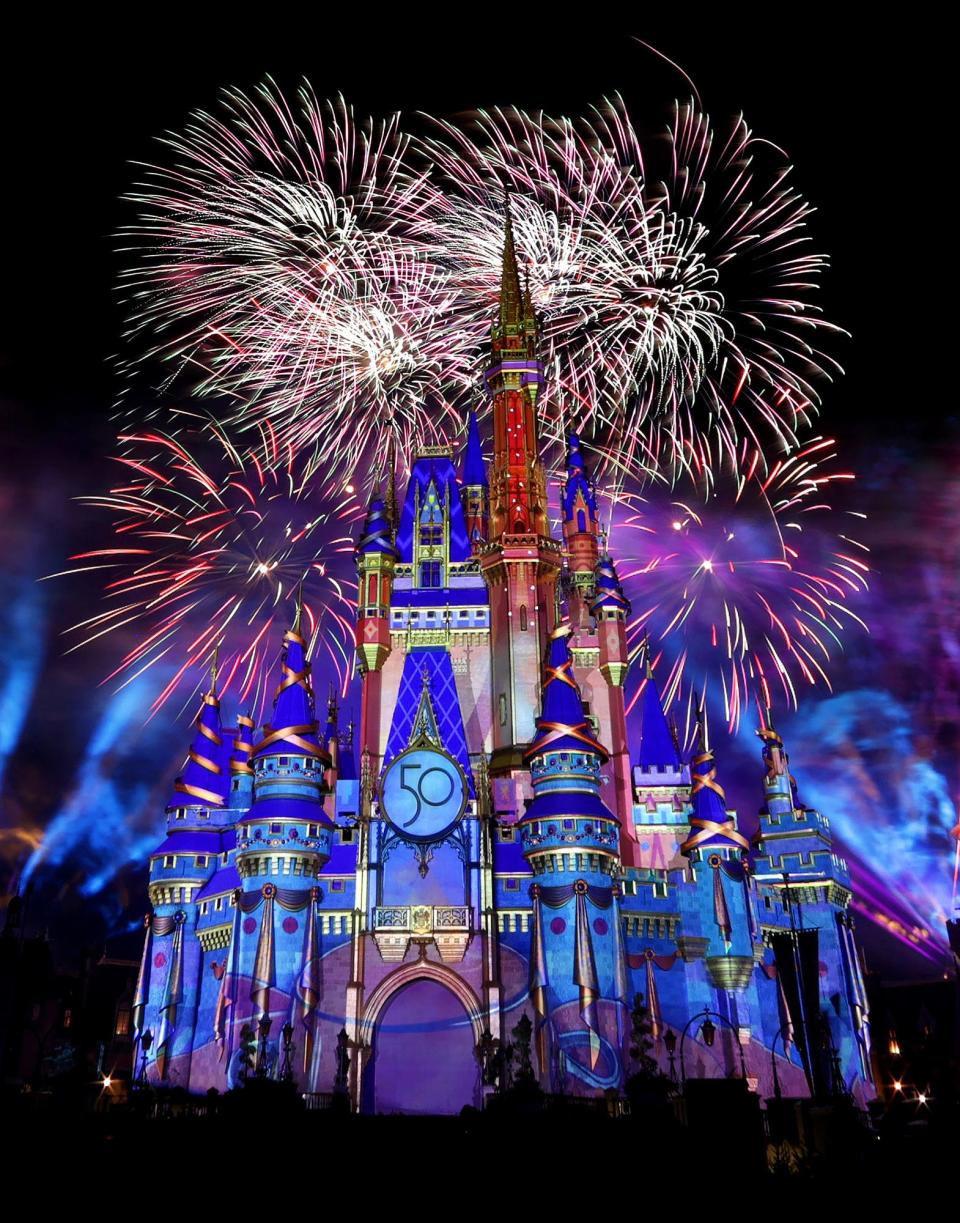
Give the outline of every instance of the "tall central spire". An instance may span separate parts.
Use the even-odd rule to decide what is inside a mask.
[[[508,201],[505,220],[499,311],[491,332],[491,364],[485,379],[493,400],[494,438],[494,460],[491,476],[491,536],[529,534],[548,535],[545,478],[538,451],[536,420],[537,399],[545,380],[542,365],[538,358],[538,335],[529,286],[524,290],[521,286],[512,220]]]
[[[500,298],[500,329],[505,332],[509,328],[519,328],[521,324],[522,306],[521,288],[516,253],[509,197],[506,202],[505,237],[502,262]]]

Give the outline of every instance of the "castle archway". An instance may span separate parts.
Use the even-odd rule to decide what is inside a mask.
[[[395,972],[372,994],[365,1012],[362,1028],[371,1052],[364,1072],[363,1111],[382,1113],[433,1114],[457,1114],[466,1105],[477,1104],[478,1070],[474,1051],[481,1032],[479,1005],[470,987],[444,966],[420,963]]]

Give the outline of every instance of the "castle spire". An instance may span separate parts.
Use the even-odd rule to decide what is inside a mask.
[[[173,795],[167,805],[167,809],[187,807],[221,807],[225,805],[227,789],[226,761],[223,757],[223,736],[219,699],[216,694],[216,663],[211,668],[209,691],[204,696],[194,723],[195,732],[181,778],[176,779]]]
[[[522,322],[523,305],[510,206],[509,193],[505,205],[504,249],[502,259],[500,301],[500,327],[505,330],[509,328],[518,328]]]
[[[485,465],[476,413],[471,410],[468,415],[467,439],[463,451],[461,474],[462,485],[465,489],[479,486],[486,487],[487,482]]]
[[[648,651],[646,680],[642,700],[641,731],[638,764],[642,770],[671,768],[675,770],[681,767],[680,757],[666,719],[658,686],[653,674]]]
[[[733,816],[727,814],[725,793],[718,781],[715,755],[709,745],[705,701],[698,701],[698,749],[691,763],[691,795],[693,810],[690,820],[690,834],[680,847],[682,853],[689,855],[693,850],[724,849],[750,852],[750,843],[737,829]]]
[[[471,411],[468,418],[467,438],[463,450],[461,473],[461,492],[466,530],[473,547],[486,540],[488,532],[488,493],[486,471],[476,413]]]
[[[300,631],[302,602],[299,593],[292,627],[285,632],[281,665],[281,681],[276,690],[271,723],[263,728],[264,736],[255,749],[254,757],[283,753],[327,759],[327,752],[320,746],[310,677],[311,668],[306,656],[306,642]]]
[[[608,753],[597,740],[592,726],[585,716],[579,687],[574,677],[572,660],[569,648],[570,624],[564,623],[557,626],[551,635],[547,664],[544,669],[544,679],[542,691],[542,712],[536,721],[536,733],[524,755],[527,760],[546,751],[591,751],[604,763],[608,760]]]

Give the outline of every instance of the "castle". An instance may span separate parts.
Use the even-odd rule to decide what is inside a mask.
[[[648,664],[639,742],[628,741],[624,697],[629,606],[600,531],[596,495],[575,435],[570,437],[562,499],[562,540],[552,537],[537,436],[537,401],[545,380],[530,293],[522,287],[508,217],[499,306],[485,381],[492,401],[493,459],[488,467],[472,414],[460,463],[442,446],[415,452],[402,505],[390,480],[371,500],[357,547],[356,649],[363,698],[355,742],[344,744],[333,702],[324,726],[318,719],[299,613],[285,637],[271,722],[258,730],[246,715],[225,727],[214,682],[202,703],[186,765],[167,807],[167,836],[151,857],[145,942],[134,1010],[139,1074],[196,1093],[227,1089],[254,1072],[291,1079],[308,1098],[339,1090],[361,1112],[457,1112],[491,1090],[490,1055],[527,1017],[533,1071],[545,1091],[592,1095],[620,1088],[631,1073],[631,1009],[640,994],[655,1058],[674,1077],[743,1075],[761,1097],[849,1092],[862,1104],[872,1095],[867,1001],[853,939],[847,866],[833,849],[827,818],[801,804],[782,740],[767,716],[759,729],[763,805],[753,846],[726,805],[719,762],[704,735],[689,761],[678,749]]]

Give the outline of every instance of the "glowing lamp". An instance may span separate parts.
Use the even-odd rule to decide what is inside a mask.
[[[716,1028],[709,1018],[706,1018],[700,1028],[700,1034],[705,1044],[708,1048],[712,1048],[715,1040]]]

